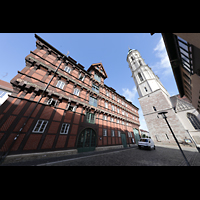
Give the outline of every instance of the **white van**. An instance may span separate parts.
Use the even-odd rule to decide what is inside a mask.
[[[138,145],[139,149],[143,148],[154,149],[155,151],[155,146],[153,140],[150,138],[141,138],[139,142],[138,141]]]

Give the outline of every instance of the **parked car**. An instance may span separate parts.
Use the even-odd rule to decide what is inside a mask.
[[[153,140],[150,138],[141,138],[139,142],[138,143],[138,147],[139,149],[143,148],[154,149],[155,151],[155,146]]]

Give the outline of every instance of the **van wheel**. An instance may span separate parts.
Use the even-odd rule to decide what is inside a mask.
[[[156,149],[154,144],[154,151]]]
[[[142,146],[138,145],[138,148],[141,149],[141,147]]]

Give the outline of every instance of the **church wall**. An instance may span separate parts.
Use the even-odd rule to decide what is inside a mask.
[[[159,112],[163,111],[167,111],[168,112],[166,115],[169,123],[178,140],[182,141],[185,137],[189,138],[189,137],[185,130],[168,101],[166,101],[166,95],[160,90],[155,91],[157,92],[151,93],[148,98],[148,96],[143,97],[139,99],[140,104],[143,111],[144,117],[149,131],[152,138],[155,143],[175,144],[175,141],[165,121],[162,117],[162,116],[157,117]],[[154,111],[153,107],[154,105],[157,111]]]
[[[182,112],[177,112],[177,116],[183,125],[186,131],[187,130],[188,130],[190,134],[195,141],[198,146],[200,147],[200,131],[196,130],[193,126],[190,121],[187,117],[187,113],[191,113],[197,116],[197,119],[199,114],[195,109],[189,109],[191,110],[180,111]]]

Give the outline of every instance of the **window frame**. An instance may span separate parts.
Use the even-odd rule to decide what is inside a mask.
[[[60,130],[60,134],[68,134],[70,126],[70,124],[68,123],[62,123],[61,129]],[[63,131],[65,132],[61,132],[63,128],[63,126],[65,126]],[[66,127],[66,125],[67,125],[67,126]]]
[[[91,96],[90,96],[89,100],[89,104],[92,106],[97,107],[98,103],[98,102],[97,98],[95,98]]]
[[[74,93],[73,94],[77,96],[79,96],[80,92],[80,89],[76,88],[74,88]]]
[[[65,83],[63,81],[59,80],[56,85],[57,88],[63,89],[65,85]],[[61,86],[62,86],[62,87],[61,88]]]
[[[99,86],[93,83],[92,86],[92,90],[96,92],[97,93],[99,93]]]
[[[103,136],[107,136],[107,129],[103,129]]]
[[[68,66],[66,66],[64,70],[66,72],[70,74],[71,70],[72,69]]]
[[[118,137],[121,137],[121,131],[118,130]]]
[[[111,130],[111,137],[115,137],[115,131],[113,130]]]
[[[140,72],[138,72],[138,75],[139,79],[141,82],[144,81],[144,80]]]
[[[195,115],[191,113],[187,113],[187,117],[190,122],[194,128],[196,130],[200,129],[200,122],[196,115]]]
[[[45,130],[48,123],[48,122],[49,121],[40,119],[38,120],[37,121],[37,122],[32,131],[34,133],[44,133]],[[44,123],[46,123],[43,128],[43,131],[40,131]],[[37,127],[40,122],[41,122],[41,123],[38,128]],[[36,132],[36,127],[38,130]]]
[[[95,124],[95,114],[93,113],[87,112],[86,115],[86,122],[88,123]],[[92,120],[92,118],[93,118],[93,119]]]

